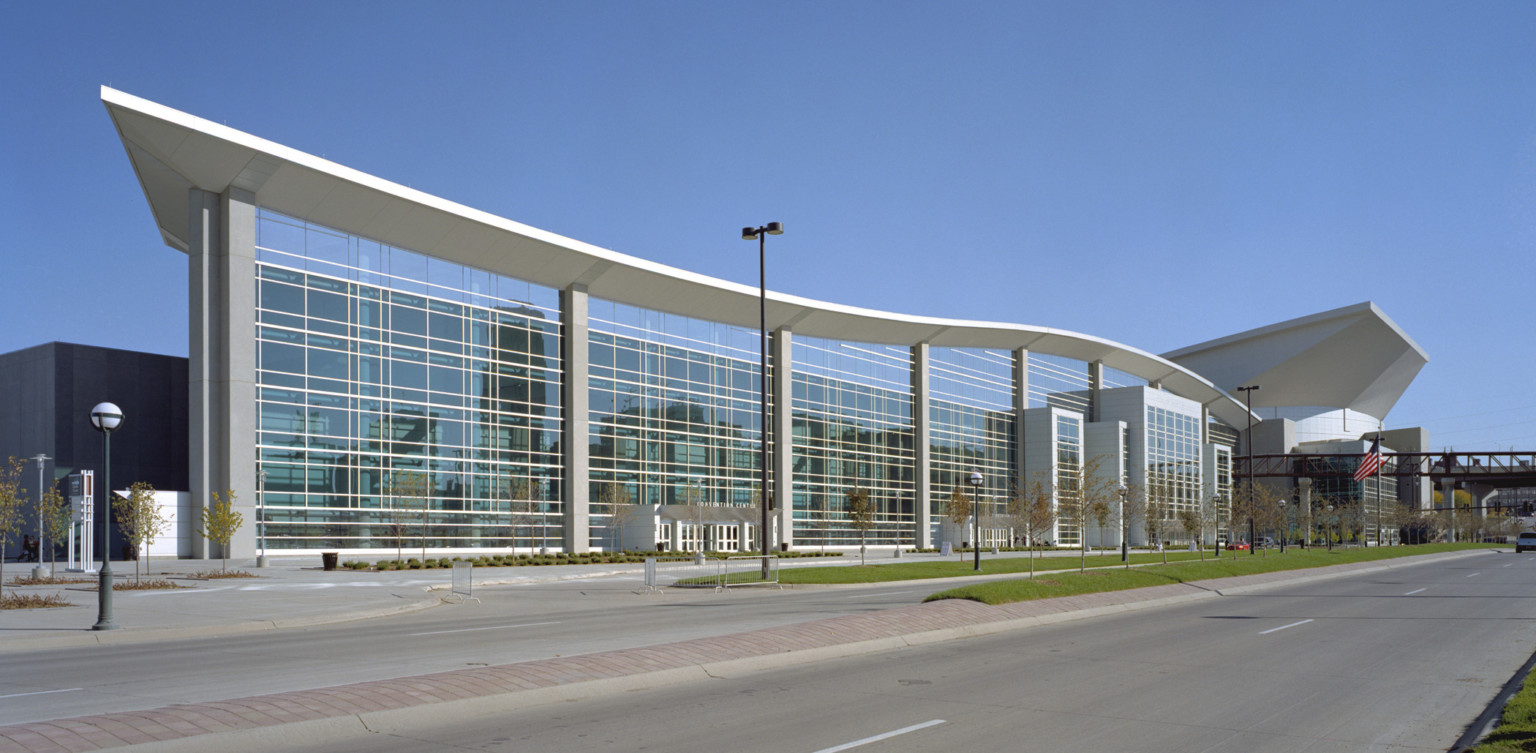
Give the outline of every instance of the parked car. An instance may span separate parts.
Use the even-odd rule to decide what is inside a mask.
[[[1536,550],[1536,532],[1522,532],[1518,534],[1516,541],[1516,553],[1522,553],[1528,550]]]
[[[1271,548],[1277,546],[1277,542],[1271,537],[1265,536],[1257,538],[1256,545],[1263,548]]]
[[[1243,551],[1247,551],[1251,548],[1249,543],[1245,541],[1229,542],[1226,547],[1227,550]]]

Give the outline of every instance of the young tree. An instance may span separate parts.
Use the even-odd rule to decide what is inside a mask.
[[[1214,516],[1209,508],[1202,504],[1193,504],[1178,510],[1177,517],[1182,528],[1192,536],[1196,542],[1198,552],[1201,560],[1204,561],[1204,534],[1214,526]],[[1158,505],[1167,504],[1160,491],[1157,496],[1159,500]]]
[[[1116,516],[1119,525],[1121,541],[1125,543],[1128,552],[1128,538],[1131,531],[1140,523],[1147,534],[1149,543],[1156,539],[1160,544],[1161,518],[1154,523],[1150,514],[1148,500],[1143,488],[1137,484],[1128,483],[1121,488],[1122,500]],[[1124,561],[1126,568],[1130,567],[1128,555]],[[1166,565],[1166,552],[1163,559]]]
[[[1008,503],[1009,514],[1015,525],[1024,531],[1027,544],[1030,548],[1030,578],[1034,576],[1034,548],[1040,535],[1054,528],[1055,514],[1053,507],[1054,491],[1049,471],[1037,471],[1017,488]]]
[[[44,533],[48,540],[55,545],[48,548],[51,571],[56,571],[56,559],[54,554],[57,548],[56,544],[67,536],[72,522],[71,510],[67,501],[55,485],[48,490],[44,495],[40,512],[42,516]]]
[[[865,537],[868,531],[874,527],[876,509],[867,490],[857,485],[845,491],[845,509],[851,525],[859,532],[860,542],[861,565],[866,565],[865,552]]]
[[[141,581],[139,559],[144,559],[144,571],[149,572],[149,547],[154,543],[157,536],[167,530],[170,522],[169,518],[162,513],[155,498],[155,489],[148,482],[135,482],[130,488],[128,496],[114,498],[111,507],[118,520],[119,527],[136,553],[144,555],[135,559],[135,580]]]
[[[24,504],[26,490],[20,486],[22,478],[23,464],[22,460],[12,456],[4,464],[0,464],[0,596],[3,596],[5,545],[10,535],[16,532],[21,523],[21,510]]]
[[[418,521],[425,522],[424,506],[426,502],[427,488],[426,473],[414,470],[395,470],[385,477],[383,493],[389,505],[386,511],[386,528],[397,543],[397,561],[402,559],[403,541]],[[423,548],[426,539],[423,535]]]
[[[599,503],[604,506],[609,513],[612,544],[618,552],[624,551],[623,540],[623,527],[632,520],[638,509],[633,503],[633,498],[626,485],[616,482],[610,482],[604,485],[599,497]]]
[[[199,521],[197,535],[207,539],[218,545],[221,556],[221,571],[227,571],[227,557],[232,539],[243,523],[243,515],[234,509],[236,495],[233,490],[227,490],[222,497],[218,492],[212,492],[209,506],[199,510]]]
[[[966,495],[960,486],[956,485],[949,496],[946,507],[946,514],[949,518],[952,528],[958,527],[964,537],[966,528],[969,517],[974,513],[974,506],[970,497]]]
[[[1118,475],[1109,473],[1108,464],[1112,459],[1103,455],[1090,458],[1082,464],[1078,474],[1075,510],[1083,543],[1083,553],[1079,571],[1085,570],[1087,548],[1086,523],[1090,518],[1097,523],[1102,533],[1113,507],[1119,502],[1120,488]]]

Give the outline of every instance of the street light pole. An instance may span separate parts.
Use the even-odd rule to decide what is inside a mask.
[[[762,567],[762,580],[770,580],[770,521],[769,510],[772,498],[769,491],[770,435],[770,419],[768,405],[768,376],[767,369],[768,337],[766,323],[766,282],[765,243],[766,235],[782,235],[784,226],[779,222],[771,222],[759,227],[743,227],[742,240],[759,240],[760,294],[760,428],[761,443],[759,507],[761,512],[759,537],[761,541]]]
[[[972,538],[974,565],[974,570],[981,571],[980,560],[980,508],[982,491],[985,481],[984,477],[978,470],[974,470],[969,478],[969,483],[975,491],[975,498],[971,506],[971,512],[973,523],[973,534]]]
[[[98,403],[91,410],[90,417],[94,427],[103,434],[104,441],[102,501],[103,513],[100,517],[101,561],[99,572],[98,605],[98,621],[92,626],[93,630],[101,631],[118,629],[112,617],[112,593],[113,577],[110,565],[109,527],[111,495],[110,472],[110,435],[119,427],[125,418],[119,407],[109,402]]]
[[[1246,405],[1248,416],[1248,429],[1246,442],[1248,481],[1247,487],[1249,515],[1249,535],[1248,539],[1250,555],[1254,555],[1255,536],[1254,515],[1257,497],[1254,488],[1254,471],[1252,463],[1253,451],[1253,441],[1252,428],[1253,424],[1252,405],[1252,392],[1260,390],[1261,385],[1238,386],[1236,390],[1245,393]]]
[[[267,475],[267,470],[263,468],[258,471],[257,510],[257,518],[256,522],[259,552],[256,563],[258,568],[265,568],[268,564],[264,541],[264,486]]]
[[[1127,487],[1122,483],[1118,488],[1120,499],[1119,518],[1121,559],[1123,564],[1128,562],[1128,544],[1127,540],[1128,528],[1125,513],[1126,500],[1128,493]]]
[[[35,580],[40,580],[46,577],[42,562],[44,526],[44,463],[51,458],[42,452],[30,459],[36,462],[39,476],[37,513],[38,517],[38,536],[36,541],[37,553],[32,575]]]

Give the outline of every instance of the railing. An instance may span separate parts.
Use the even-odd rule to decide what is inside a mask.
[[[451,590],[448,598],[456,596],[460,598],[458,603],[463,603],[469,600],[480,601],[477,597],[472,596],[472,577],[473,567],[472,563],[465,561],[454,561],[452,571]]]
[[[648,557],[645,562],[644,583],[646,592],[659,592],[666,587],[713,588],[717,590],[749,586],[768,586],[781,587],[779,580],[779,556],[741,555],[717,559],[702,559],[695,557]]]
[[[649,592],[660,592],[662,588],[682,585],[690,587],[723,587],[724,570],[721,560],[701,560],[695,557],[647,557],[645,563],[645,589]]]
[[[1440,479],[1448,478],[1473,481],[1529,482],[1536,486],[1536,452],[1383,452],[1383,462],[1380,475],[1384,477],[1427,476]],[[1361,453],[1339,454],[1265,454],[1252,456],[1252,473],[1253,477],[1332,478],[1351,478],[1358,467]],[[1249,462],[1247,456],[1234,454],[1232,458],[1234,479],[1247,476]]]
[[[772,555],[744,555],[728,557],[722,561],[722,583],[725,588],[753,586],[772,586],[778,588],[782,587],[779,581],[779,568],[780,558]]]

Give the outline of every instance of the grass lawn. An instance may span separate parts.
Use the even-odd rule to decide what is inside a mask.
[[[920,561],[883,560],[878,564],[826,567],[787,568],[780,570],[780,581],[786,584],[852,584],[969,576],[970,575],[1029,574],[1031,566],[1031,557],[993,557],[983,552],[981,572],[975,571],[971,553],[943,560],[924,559]],[[1069,569],[1076,571],[1079,566],[1079,557],[1033,557],[1035,572]],[[1112,553],[1093,553],[1086,557],[1088,568],[1121,566],[1117,551]],[[1132,551],[1130,558],[1132,564],[1147,564],[1162,561],[1162,554]],[[1199,558],[1198,554],[1185,551],[1171,552],[1167,553],[1169,562]],[[1248,556],[1244,553],[1223,552],[1222,559],[1236,554]],[[1208,551],[1205,556],[1209,559],[1214,555]]]
[[[1453,551],[1496,548],[1500,545],[1482,544],[1433,544],[1428,545],[1359,549],[1308,549],[1288,548],[1284,556],[1273,550],[1266,556],[1250,556],[1245,553],[1213,559],[1188,561],[1116,571],[1100,570],[1078,574],[1075,567],[1069,573],[1058,570],[1033,579],[1015,579],[962,586],[929,595],[928,601],[950,598],[969,599],[989,604],[999,604],[1035,599],[1048,598],[1287,570],[1307,569],[1333,565]]]

